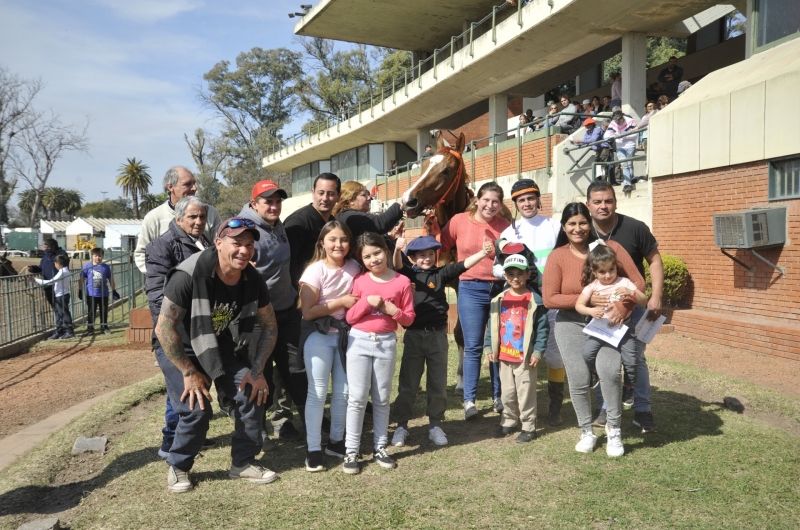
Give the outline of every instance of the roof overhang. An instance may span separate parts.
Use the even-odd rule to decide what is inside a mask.
[[[596,0],[554,0],[552,8],[545,2],[534,2],[523,7],[523,26],[519,27],[514,16],[497,25],[497,40],[493,43],[491,31],[474,40],[472,56],[469,45],[456,52],[451,66],[449,59],[442,59],[436,69],[427,72],[394,95],[357,115],[300,143],[287,147],[263,160],[264,166],[272,170],[285,172],[297,167],[367,143],[406,141],[413,145],[417,130],[434,128],[431,124],[446,124],[453,128],[451,117],[468,109],[474,114],[490,95],[514,93],[535,97],[563,80],[584,70],[587,63],[596,64],[596,53],[613,55],[622,36],[630,32],[657,34],[673,27],[685,19],[714,5],[709,0],[608,0],[598,12]],[[329,0],[325,5],[350,0]]]

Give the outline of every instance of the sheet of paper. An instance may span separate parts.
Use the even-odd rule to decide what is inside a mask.
[[[624,325],[620,327],[609,327],[610,319],[596,319],[594,318],[584,327],[583,332],[588,335],[592,336],[610,344],[614,347],[617,347],[627,331],[628,331],[628,327]]]
[[[635,327],[635,332],[637,339],[647,344],[651,342],[662,326],[666,322],[666,317],[662,315],[654,321],[648,321],[647,317],[650,311],[646,311]]]

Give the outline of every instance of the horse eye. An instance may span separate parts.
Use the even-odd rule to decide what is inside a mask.
[[[445,167],[442,173],[446,175],[449,174],[450,174],[451,170],[449,167]]]

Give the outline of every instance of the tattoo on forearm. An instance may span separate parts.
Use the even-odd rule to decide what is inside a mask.
[[[183,343],[177,330],[177,326],[182,325],[183,319],[187,310],[179,306],[170,300],[165,296],[162,301],[161,310],[156,326],[156,333],[162,348],[169,359],[186,375],[186,372],[192,370],[194,366],[186,355]]]
[[[277,324],[273,307],[270,303],[264,310],[260,310],[256,315],[256,321],[261,330],[256,347],[256,352],[253,366],[251,371],[254,377],[260,376],[263,372],[266,362],[272,353],[277,340]]]

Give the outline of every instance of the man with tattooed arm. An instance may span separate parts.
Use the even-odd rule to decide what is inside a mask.
[[[262,447],[261,426],[269,390],[262,371],[275,345],[277,333],[275,315],[265,282],[250,263],[254,253],[254,243],[260,236],[251,219],[233,217],[220,224],[214,246],[192,256],[170,271],[165,282],[161,311],[155,328],[159,343],[156,352],[158,363],[164,375],[169,396],[180,419],[168,458],[168,489],[178,494],[192,489],[189,472],[202,445],[212,416],[209,388],[212,380],[235,400],[234,414],[235,429],[231,445],[232,464],[228,476],[262,484],[270,483],[278,478],[276,473],[263,467],[255,460]],[[261,328],[260,336],[252,336],[255,324]],[[258,342],[251,353],[249,346],[252,339]]]

